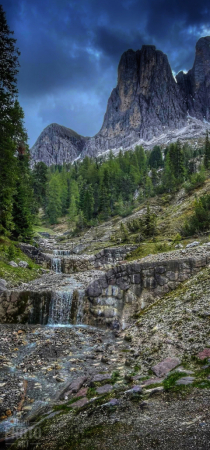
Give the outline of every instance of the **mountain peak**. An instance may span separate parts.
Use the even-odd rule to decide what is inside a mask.
[[[72,161],[80,156],[95,156],[111,149],[130,148],[138,142],[153,142],[161,136],[169,136],[172,130],[176,136],[179,131],[187,129],[189,115],[199,122],[198,127],[203,134],[203,121],[210,121],[210,35],[199,39],[196,45],[195,61],[191,70],[186,74],[181,72],[174,78],[167,56],[153,45],[142,45],[142,49],[136,51],[129,49],[122,54],[118,68],[118,84],[113,90],[108,101],[107,108],[101,130],[93,138],[86,138],[67,128],[57,124],[52,124],[45,128],[36,142],[31,151],[32,158],[36,161],[41,160],[48,164],[52,164]],[[185,133],[188,138],[191,128]]]

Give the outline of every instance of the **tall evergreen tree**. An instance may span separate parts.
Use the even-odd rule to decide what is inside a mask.
[[[37,207],[44,206],[44,203],[46,195],[47,175],[47,168],[46,164],[42,162],[38,162],[35,166],[33,170],[32,176],[33,188],[34,192],[35,200]]]
[[[151,152],[149,157],[149,161],[148,161],[150,168],[154,168],[156,169],[160,167],[162,167],[163,163],[161,150],[159,146],[155,146]]]
[[[12,36],[14,34],[9,29],[2,6],[0,4],[0,232],[10,234],[14,229],[14,237],[18,235],[23,236],[26,241],[31,236],[32,224],[31,206],[27,200],[23,199],[24,195],[29,196],[27,192],[30,173],[28,162],[27,135],[24,129],[23,120],[24,116],[23,111],[18,102],[17,97],[17,81],[16,77],[19,65],[18,58],[20,54],[19,50],[15,47],[16,41]],[[20,209],[22,204],[24,218],[21,226],[17,211]]]
[[[53,224],[57,223],[57,219],[61,214],[62,209],[61,196],[61,185],[60,185],[58,176],[55,174],[50,180],[47,187],[46,204],[46,214],[49,220],[50,224]]]
[[[17,81],[16,76],[18,72],[19,63],[18,62],[19,51],[15,47],[16,40],[10,36],[14,34],[8,28],[5,14],[1,4],[0,6],[0,232],[9,232],[13,227],[12,208],[13,210],[13,196],[15,189],[16,167],[16,162],[15,155],[17,142],[14,138],[14,130],[12,117],[13,113],[13,108],[15,97],[17,93]]]
[[[72,194],[71,199],[69,210],[69,222],[75,222],[77,217],[77,210],[76,201],[74,195],[73,196]]]
[[[16,191],[14,196],[13,207],[13,212],[14,228],[12,233],[15,238],[25,242],[30,241],[33,235],[33,230],[32,223],[33,225],[32,207],[33,201],[32,180],[31,175],[29,169],[29,155],[26,148],[22,147],[21,151],[18,155],[17,159],[17,163],[18,175],[16,185]]]
[[[93,189],[91,185],[90,184],[86,190],[84,200],[84,208],[83,210],[85,219],[88,221],[92,219],[94,208],[94,204]]]

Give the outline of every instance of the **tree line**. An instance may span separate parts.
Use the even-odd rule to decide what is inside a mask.
[[[27,142],[27,135],[24,125],[24,113],[18,101],[17,78],[20,51],[16,48],[16,41],[13,37],[13,32],[9,30],[3,9],[0,4],[0,234],[7,235],[15,239],[29,242],[33,235],[33,226],[40,207],[44,210],[46,220],[51,224],[55,224],[61,216],[67,215],[70,229],[79,231],[88,226],[93,226],[115,215],[125,216],[131,213],[134,207],[143,202],[150,197],[160,193],[173,193],[183,184],[189,190],[201,185],[205,179],[205,170],[210,168],[210,148],[209,137],[207,132],[204,148],[195,150],[186,144],[182,146],[179,141],[170,145],[163,151],[159,146],[155,146],[152,151],[144,151],[143,147],[138,146],[133,150],[121,152],[115,157],[111,151],[107,157],[92,158],[86,157],[81,161],[48,168],[44,163],[40,162],[30,169],[30,154]],[[198,174],[194,167],[196,158],[203,155],[203,166]],[[145,225],[140,224],[143,230]]]
[[[205,163],[206,148],[194,150],[187,143],[182,147],[179,141],[169,145],[163,152],[159,146],[155,146],[152,151],[146,151],[140,146],[125,152],[120,151],[116,157],[111,151],[107,157],[93,158],[85,157],[83,161],[46,168],[43,163],[38,163],[35,167],[33,172],[35,191],[37,204],[44,208],[46,219],[52,224],[56,223],[59,217],[66,215],[69,221],[70,227],[75,227],[78,231],[88,226],[92,226],[115,215],[125,216],[131,213],[134,208],[152,196],[163,193],[173,193],[183,185],[189,190],[202,185],[205,179],[205,167],[201,167],[200,171],[195,174],[194,159],[203,155]],[[42,196],[39,190],[42,185]],[[40,180],[43,175],[43,184]]]

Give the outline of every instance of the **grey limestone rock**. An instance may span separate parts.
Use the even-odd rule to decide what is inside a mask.
[[[11,260],[8,264],[13,267],[15,268],[19,266],[18,265],[16,262],[12,261]]]
[[[7,284],[6,280],[5,280],[1,278],[0,279],[0,293],[7,290]]]
[[[72,130],[54,123],[44,129],[31,150],[31,157],[33,162],[44,161],[47,165],[67,163],[86,156],[95,156],[111,149],[117,151],[121,148],[131,148],[138,143],[143,145],[146,149],[157,145],[175,141],[179,138],[183,141],[193,138],[204,137],[206,128],[210,128],[208,121],[210,121],[210,36],[200,38],[196,45],[195,61],[192,69],[186,74],[181,72],[174,78],[167,56],[152,45],[143,45],[141,50],[134,51],[130,49],[122,54],[118,69],[118,84],[113,90],[108,101],[107,108],[101,130],[93,137],[84,137],[79,135]]]
[[[24,268],[28,268],[29,266],[27,262],[25,261],[20,261],[18,264],[18,266]]]

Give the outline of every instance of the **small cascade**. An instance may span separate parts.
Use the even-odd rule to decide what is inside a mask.
[[[48,325],[53,325],[57,324],[61,325],[68,324],[81,324],[83,317],[83,307],[84,291],[80,291],[71,289],[67,291],[57,291],[52,294],[51,300],[49,308]]]
[[[53,252],[54,256],[69,256],[71,255],[71,251],[69,250],[54,250]]]
[[[48,324],[67,324],[71,323],[71,314],[73,295],[73,291],[68,291],[66,292],[62,291],[58,291],[54,293],[53,292],[49,309],[49,313]]]
[[[57,273],[61,273],[61,259],[59,258],[53,258],[52,260],[52,264],[51,266],[53,270]]]
[[[76,323],[78,324],[82,324],[83,322],[83,316],[84,300],[84,292],[82,291],[78,291],[77,306]]]

